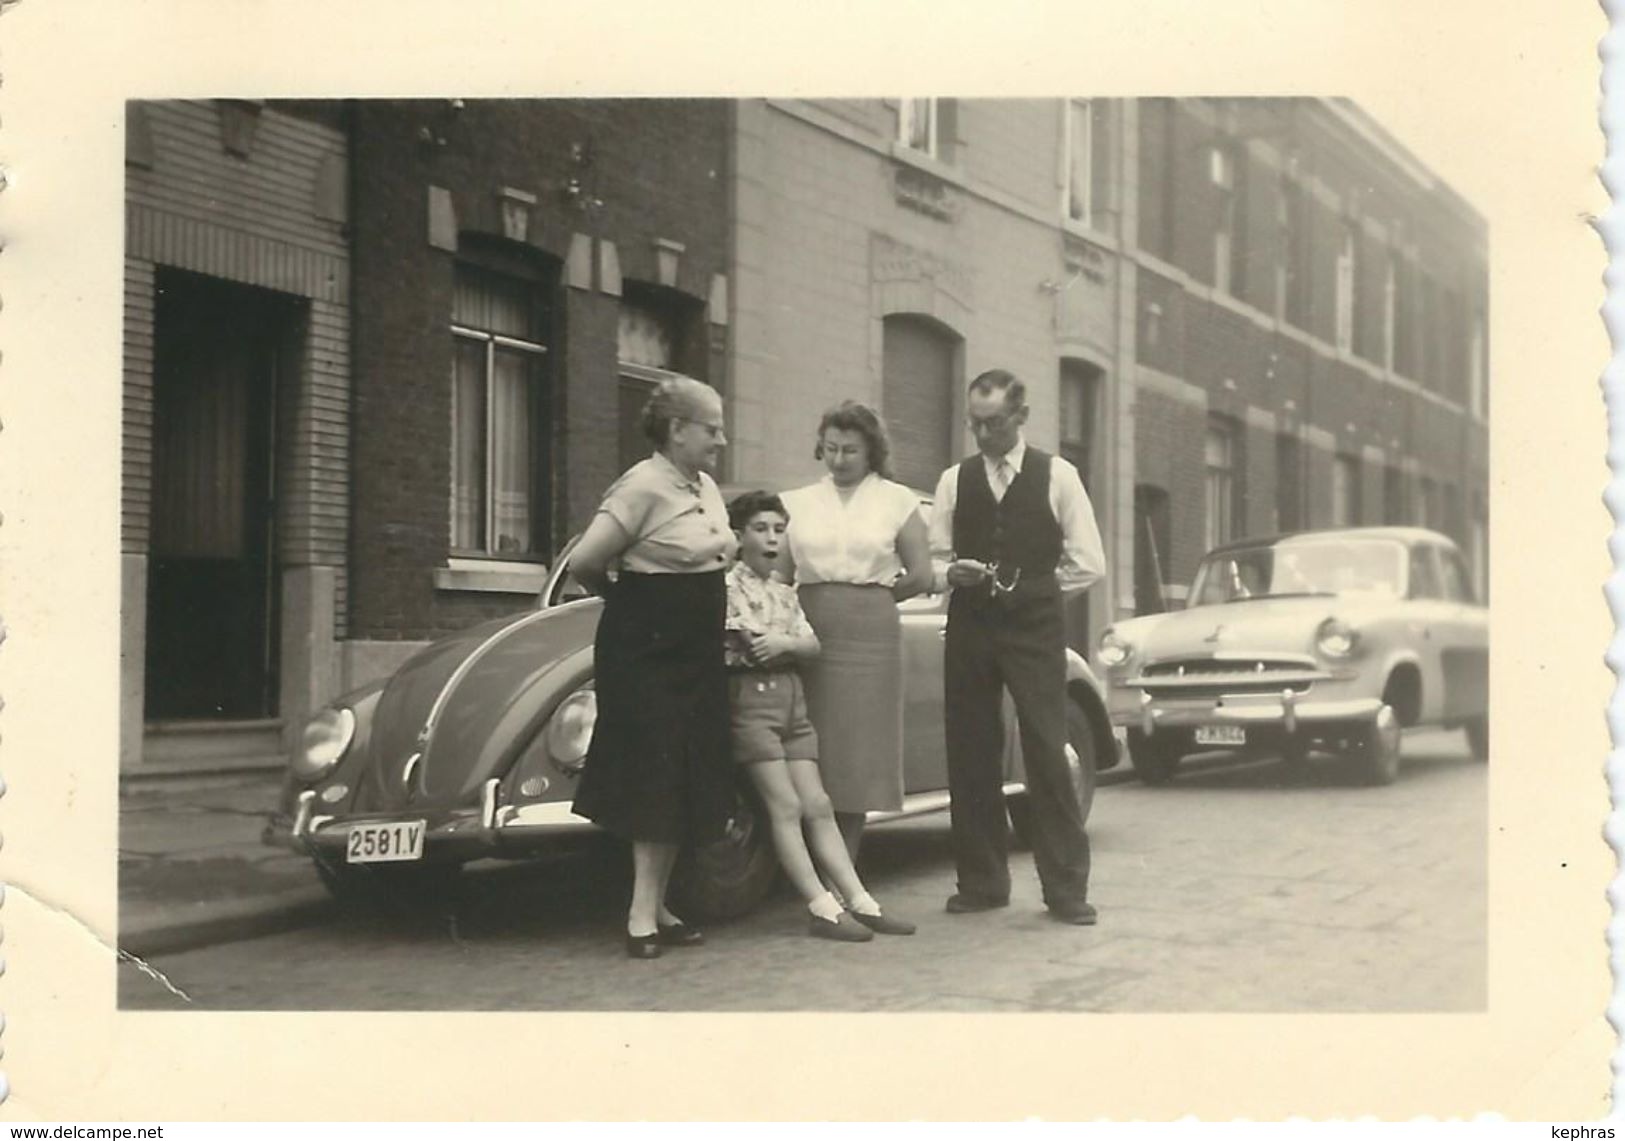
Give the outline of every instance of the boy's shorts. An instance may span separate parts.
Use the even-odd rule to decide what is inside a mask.
[[[736,763],[747,764],[775,760],[816,760],[818,753],[817,735],[808,717],[806,698],[801,678],[795,669],[765,671],[746,671],[730,674],[731,730],[733,756]]]

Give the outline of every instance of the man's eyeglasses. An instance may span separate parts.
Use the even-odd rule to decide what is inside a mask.
[[[980,419],[973,417],[966,417],[966,423],[969,429],[974,434],[991,433],[1002,433],[1010,427],[1015,418],[1013,414],[1002,414]]]

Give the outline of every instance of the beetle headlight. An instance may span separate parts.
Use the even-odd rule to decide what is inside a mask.
[[[1346,623],[1334,617],[1324,620],[1317,629],[1315,642],[1317,650],[1325,657],[1335,659],[1345,659],[1353,654],[1358,645],[1359,639],[1358,631]]]
[[[355,735],[356,719],[353,711],[347,708],[326,708],[316,715],[305,726],[302,743],[291,759],[291,768],[294,774],[304,781],[316,781],[332,770],[344,755]]]
[[[1112,629],[1108,629],[1102,637],[1099,652],[1099,660],[1108,667],[1118,667],[1125,663],[1134,651],[1132,645]]]
[[[546,744],[548,755],[559,769],[570,774],[579,773],[584,766],[596,722],[597,712],[596,692],[590,688],[583,688],[564,700],[554,712],[546,728]]]

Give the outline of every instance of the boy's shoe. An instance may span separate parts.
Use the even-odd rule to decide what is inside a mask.
[[[809,915],[808,933],[813,937],[846,942],[866,942],[873,939],[874,933],[867,927],[859,923],[850,912],[843,911],[836,920],[829,920],[816,915]]]
[[[883,913],[870,915],[859,912],[851,912],[852,916],[861,924],[878,934],[903,936],[915,934],[917,928],[915,923],[892,917]]]

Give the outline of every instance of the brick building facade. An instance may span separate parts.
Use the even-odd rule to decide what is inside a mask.
[[[1073,460],[1085,477],[1106,539],[1109,577],[1068,615],[1074,645],[1118,616],[1177,603],[1200,555],[1219,539],[1347,522],[1422,522],[1455,535],[1483,580],[1487,550],[1486,228],[1479,216],[1356,107],[1325,100],[761,100],[214,102],[131,104],[129,113],[124,466],[125,763],[274,748],[316,703],[393,669],[428,639],[529,605],[560,545],[584,525],[609,481],[646,451],[634,421],[650,384],[672,371],[697,376],[723,391],[731,441],[724,478],[788,484],[817,477],[812,436],[822,410],[848,396],[880,407],[892,429],[898,478],[923,489],[972,444],[963,427],[964,382],[987,367],[1009,367],[1029,383],[1030,440]]]
[[[881,406],[898,440],[900,478],[927,488],[941,466],[972,446],[961,420],[964,381],[987,367],[1009,367],[1029,382],[1032,441],[1078,461],[1101,520],[1112,578],[1073,622],[1074,634],[1123,615],[1180,602],[1199,555],[1221,539],[1345,523],[1416,522],[1451,533],[1469,553],[1482,583],[1487,564],[1486,229],[1480,217],[1356,107],[1326,100],[748,100],[740,106],[736,161],[735,463],[741,471],[792,479],[815,474],[808,443],[820,409],[846,395]]]
[[[352,683],[389,671],[424,640],[531,604],[556,550],[586,523],[608,483],[647,449],[632,425],[650,381],[668,369],[722,385],[725,377],[729,106],[721,101],[643,101],[446,101],[355,103],[353,110],[356,415],[350,626],[342,670]]]

